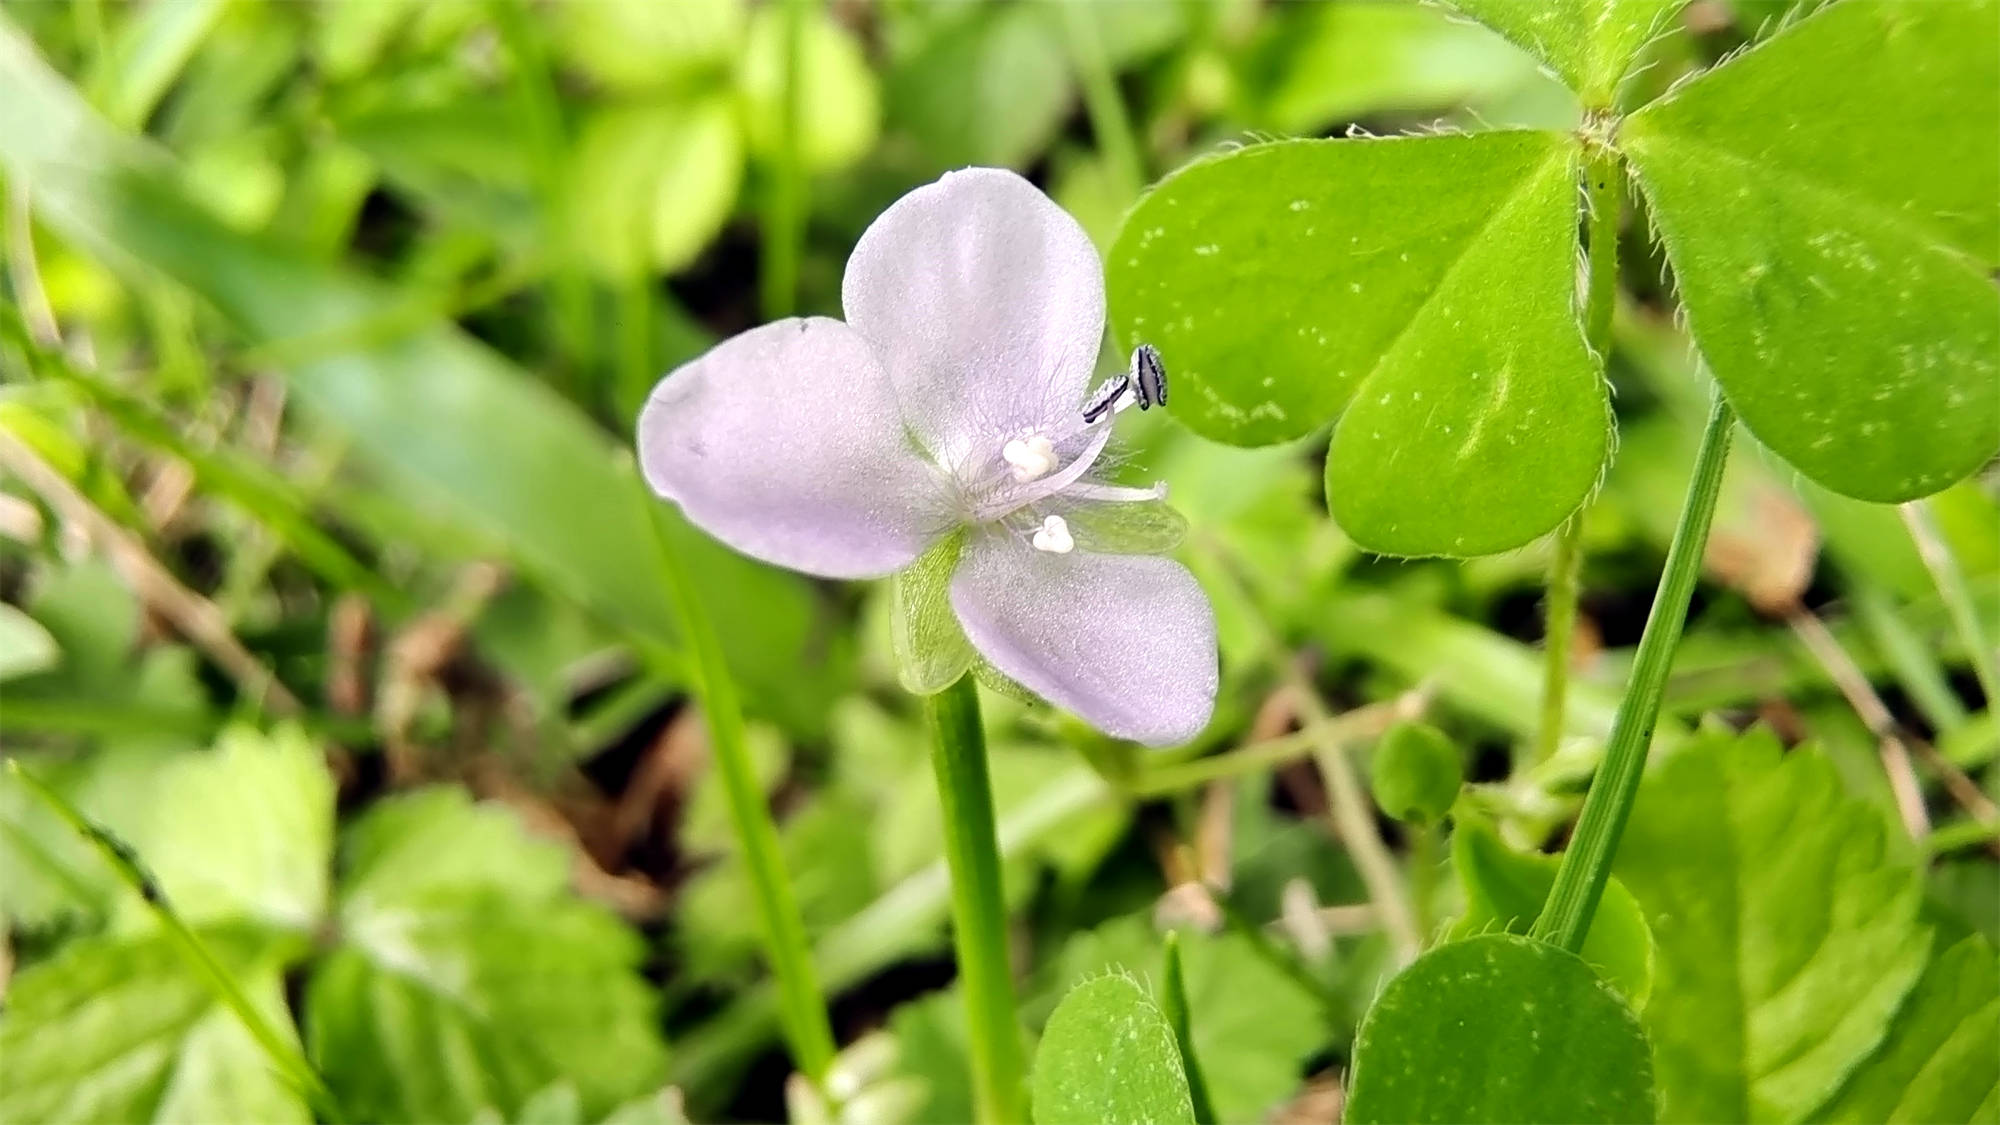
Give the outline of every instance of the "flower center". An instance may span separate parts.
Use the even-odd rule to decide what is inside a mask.
[[[1001,523],[1017,513],[1032,512],[1061,495],[1076,500],[1131,502],[1158,498],[1159,491],[1113,487],[1084,479],[1106,445],[1114,416],[1135,405],[1143,411],[1166,401],[1166,374],[1156,350],[1143,344],[1134,350],[1127,373],[1107,379],[1087,398],[1078,413],[1044,422],[1041,426],[1003,441],[997,461],[974,459],[956,470],[966,521],[975,524]],[[1051,516],[1032,531],[1034,547],[1055,553],[1067,553],[1076,546],[1062,518]]]
[[[1024,438],[1016,438],[1004,444],[1001,457],[1009,465],[1013,479],[1018,483],[1026,483],[1044,477],[1056,467],[1057,461],[1053,443],[1045,434],[1037,431]]]

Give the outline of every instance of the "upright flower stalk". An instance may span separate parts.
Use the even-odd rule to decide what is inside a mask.
[[[1009,951],[1002,873],[984,737],[975,681],[964,675],[951,686],[929,698],[927,708],[943,822],[945,854],[951,878],[953,936],[959,969],[959,985],[966,1010],[976,1118],[983,1125],[1025,1121],[1023,1055]]]
[[[1549,760],[1559,747],[1564,724],[1572,644],[1579,604],[1584,510],[1579,508],[1555,535],[1545,604],[1544,671],[1540,718],[1528,766]],[[1618,236],[1622,215],[1625,171],[1619,153],[1607,144],[1595,144],[1583,168],[1583,190],[1588,213],[1585,336],[1594,354],[1607,366],[1611,349],[1618,274]]]

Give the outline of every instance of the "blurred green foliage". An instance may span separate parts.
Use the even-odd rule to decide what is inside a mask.
[[[0,449],[0,744],[149,863],[176,907],[318,1064],[351,1117],[387,1121],[673,1121],[676,1085],[703,1120],[781,1115],[774,1003],[718,789],[710,780],[628,430],[658,376],[759,317],[768,255],[790,244],[801,312],[837,314],[840,269],[859,231],[902,191],[967,162],[1023,169],[1109,247],[1147,180],[1254,138],[1576,123],[1575,100],[1498,34],[1401,2],[837,0],[802,4],[798,147],[784,140],[782,7],[739,0],[84,0],[0,3]],[[1466,754],[1461,814],[1482,819],[1489,871],[1524,873],[1567,824],[1611,720],[1691,461],[1706,377],[1663,303],[1661,260],[1635,220],[1610,375],[1620,443],[1583,526],[1585,605],[1561,755],[1510,777],[1510,749],[1536,726],[1542,545],[1463,563],[1368,558],[1326,516],[1323,429],[1278,448],[1230,450],[1149,414],[1121,433],[1133,471],[1169,480],[1190,532],[1180,552],[1215,600],[1225,669],[1216,722],[1195,745],[1146,758],[1014,699],[985,700],[1030,1032],[1074,985],[1117,968],[1156,979],[1162,926],[1181,925],[1194,1047],[1224,1121],[1311,1100],[1352,1057],[1355,1023],[1394,965],[1351,862],[1327,831],[1323,784],[1297,756],[1140,799],[1149,770],[1279,735],[1295,724],[1294,669],[1337,711],[1408,698]],[[1990,782],[2000,735],[1923,560],[1894,511],[1823,492],[1746,442],[1733,464],[1659,741],[1691,747],[1659,768],[1634,834],[1713,828],[1722,770],[1772,802],[1772,839],[1706,868],[1656,842],[1618,871],[1652,931],[1658,975],[1641,1018],[1658,1042],[1700,1042],[1699,1078],[1661,1102],[1667,1120],[1767,1097],[1788,1112],[1964,1119],[1991,1105],[1992,949],[2000,892],[1989,832],[1919,763],[1938,854],[1860,852],[1901,832],[1873,735],[1787,621],[1795,609],[1820,616],[1908,735]],[[891,589],[821,585],[736,557],[669,514],[667,542],[692,572],[752,715],[751,745],[850,1055],[907,1120],[965,1120],[971,1096],[948,960],[940,831],[920,715],[896,684]],[[0,1118],[58,1122],[307,1116],[99,858],[17,785],[0,779]],[[1888,940],[1898,973],[1786,1089],[1771,1091],[1770,1053],[1704,1037],[1704,1020],[1750,1013],[1770,995],[1668,989],[1675,967],[1793,950],[1786,886],[1831,857],[1867,868],[1853,885],[1814,874],[1816,894],[1880,893],[1895,915],[1828,935],[1824,965],[1858,969],[1850,951]],[[1637,81],[1652,91],[1766,33],[1782,5],[1708,2],[1670,22]],[[1990,619],[2000,607],[2000,518],[1991,477],[1963,482],[1929,504]],[[1512,929],[1522,877],[1463,892],[1413,838],[1385,828],[1430,917]],[[1727,941],[1672,925],[1684,880],[1712,902],[1763,903]],[[1821,747],[1783,760],[1766,734],[1733,763],[1695,725],[1706,711]],[[795,174],[809,204],[796,242],[769,221],[771,194]],[[286,698],[247,689],[228,652],[272,670]],[[1108,74],[1131,134],[1119,140],[1092,74]]]

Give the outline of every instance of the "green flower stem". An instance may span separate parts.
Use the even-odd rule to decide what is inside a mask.
[[[1580,583],[1583,510],[1577,511],[1556,534],[1545,602],[1544,669],[1540,719],[1530,765],[1550,759],[1558,748],[1563,731],[1572,637],[1577,619]],[[1618,240],[1624,197],[1624,169],[1619,153],[1608,145],[1599,145],[1584,166],[1584,192],[1588,211],[1587,254],[1586,340],[1593,353],[1608,367],[1617,294]]]
[[[1191,1011],[1187,996],[1177,931],[1168,931],[1165,942],[1163,981],[1161,988],[1163,1009],[1173,1030],[1189,1090],[1196,1125],[1217,1125],[1217,1120],[1203,1072],[1194,1050]]]
[[[764,202],[760,299],[764,319],[773,320],[792,315],[796,308],[799,266],[803,248],[805,220],[805,186],[800,157],[802,87],[800,80],[802,44],[810,0],[780,0],[782,71],[779,117],[779,152],[771,169]]]
[[[928,715],[934,743],[934,760],[942,811],[945,852],[950,874],[954,941],[968,1024],[976,1119],[983,1125],[1004,1125],[1025,1121],[1023,1054],[1008,945],[1000,860],[986,750],[974,679],[967,675],[928,700]]]
[[[1920,500],[1900,505],[1899,511],[1948,611],[1952,625],[1965,648],[1989,709],[2000,709],[2000,667],[1996,667],[1996,654],[1978,614],[1972,590],[1964,572],[1941,531],[1927,502]]]
[[[1067,2],[1056,5],[1062,14],[1073,61],[1083,93],[1086,110],[1099,151],[1110,166],[1122,190],[1135,197],[1147,181],[1140,147],[1113,69],[1104,50],[1092,4],[1079,2]]]
[[[1699,571],[1727,460],[1735,416],[1719,390],[1714,395],[1688,491],[1625,694],[1620,703],[1602,763],[1586,797],[1571,844],[1565,852],[1547,902],[1532,932],[1572,952],[1579,950],[1610,873],[1611,863],[1637,792],[1673,658]]]
[[[755,901],[764,945],[779,992],[780,1024],[796,1065],[816,1086],[822,1083],[834,1056],[834,1037],[796,898],[783,866],[777,829],[753,768],[745,738],[742,712],[720,643],[687,572],[665,533],[664,506],[649,499],[663,577],[686,643],[690,670],[700,697],[714,760]]]
[[[151,910],[182,957],[223,1004],[239,1019],[282,1077],[299,1091],[319,1118],[329,1123],[347,1120],[335,1096],[299,1048],[295,1036],[283,1033],[258,1007],[175,910],[161,888],[124,842],[89,820],[66,799],[24,768],[17,759],[7,760],[7,771],[63,822],[93,846],[121,879]]]

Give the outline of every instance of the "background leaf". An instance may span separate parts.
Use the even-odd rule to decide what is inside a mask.
[[[0,1035],[0,1120],[43,1123],[233,1121],[305,1124],[312,1119],[302,1099],[272,1068],[270,1058],[161,932],[141,936],[88,938],[70,944],[58,956],[20,973],[11,983]],[[293,940],[278,941],[250,927],[203,930],[201,940],[277,1027],[286,1027],[281,971],[301,951]]]
[[[226,229],[173,193],[151,153],[135,150],[96,119],[18,33],[0,24],[0,167],[41,184],[39,202],[67,233],[118,262],[138,262],[166,274],[213,303],[255,341],[317,342],[290,365],[291,386],[314,411],[352,434],[357,451],[396,486],[398,499],[446,521],[461,539],[502,545],[527,572],[619,625],[660,640],[676,633],[652,560],[658,549],[645,505],[654,504],[623,450],[542,385],[455,329],[419,314],[413,323],[393,291],[339,270],[315,265],[273,245]],[[796,689],[817,610],[803,581],[739,557],[694,531],[674,512],[664,520],[671,546],[684,554],[717,621],[733,665],[751,689],[779,668],[771,654],[789,651],[800,657],[782,670],[786,690],[747,690],[747,699],[798,700],[797,721],[816,710]]]
[[[1490,934],[1438,946],[1424,954],[1390,981],[1365,1018],[1357,1039],[1345,1118],[1346,1122],[1651,1122],[1655,1110],[1646,1037],[1625,1004],[1580,959],[1542,941],[1512,935]]]
[[[1086,982],[1071,990],[1050,1016],[1033,1064],[1033,1116],[1038,1125],[1090,1125],[1113,1122],[1134,1125],[1193,1125],[1193,1110],[1170,1024],[1150,996],[1130,977],[1111,975]]]
[[[1614,869],[1647,914],[1656,946],[1656,984],[1643,1015],[1654,1045],[1663,1121],[1797,1121],[1831,1096],[1846,1074],[1881,1041],[1894,1014],[1924,968],[1931,937],[1916,916],[1921,890],[1908,858],[1890,852],[1880,811],[1844,793],[1840,776],[1824,754],[1810,749],[1783,755],[1775,737],[1762,729],[1739,737],[1720,731],[1704,732],[1659,763],[1642,784]]]
[[[1508,37],[1550,66],[1593,107],[1610,108],[1616,89],[1642,47],[1665,27],[1669,18],[1682,7],[1683,0],[1448,0],[1450,5]]]
[[[1990,1122],[2000,1111],[2000,1053],[1993,1049],[2000,1041],[2000,971],[1993,946],[1981,937],[1972,934],[1933,959],[1896,1018],[1882,1049],[1855,1071],[1835,1099],[1813,1115],[1818,1120],[1859,1123]]]
[[[2000,300],[1989,273],[2000,261],[2000,129],[2000,55],[1965,47],[1994,37],[2000,9],[1988,0],[1920,4],[1848,0],[1800,22],[1631,116],[1619,133],[1665,246],[1694,336],[1746,427],[1800,471],[1838,492],[1873,501],[1901,501],[1935,492],[1977,469],[2000,448]]]
[[[800,158],[805,169],[825,171],[847,167],[861,158],[875,142],[881,114],[876,78],[856,37],[837,21],[822,15],[805,20],[799,50]],[[737,57],[737,82],[743,110],[743,125],[749,147],[760,158],[773,159],[780,150],[783,67],[783,18],[779,7],[766,4],[752,13],[744,44]]]
[[[224,732],[213,749],[177,758],[160,776],[154,794],[153,816],[129,837],[180,916],[189,922],[253,920],[275,930],[312,933],[328,904],[328,868],[332,853],[335,787],[320,749],[297,728],[284,728],[269,736],[240,726]],[[133,901],[131,914],[149,919],[149,913]]]
[[[1449,930],[1450,936],[1465,937],[1494,930],[1526,935],[1544,906],[1559,864],[1559,857],[1515,852],[1481,821],[1465,819],[1454,826],[1451,857],[1465,898],[1465,913]],[[1653,940],[1644,916],[1632,894],[1614,877],[1607,885],[1579,954],[1635,1010],[1642,1010],[1651,991],[1654,967]]]
[[[47,630],[21,609],[11,605],[0,604],[0,682],[49,669],[59,661],[60,655],[55,639]]]
[[[743,169],[743,141],[731,104],[719,95],[700,99],[614,105],[596,111],[581,128],[568,193],[572,234],[578,251],[611,281],[684,267],[714,237],[733,210]]]
[[[586,1113],[593,1116],[661,1084],[665,1061],[652,992],[634,973],[642,951],[637,936],[601,907],[571,897],[541,855],[550,849],[500,831],[491,811],[435,795],[385,800],[355,826],[352,881],[343,883],[337,915],[342,946],[314,966],[307,993],[307,1041],[314,1059],[347,1110],[361,1118],[395,1122],[465,1121],[489,1105],[510,1118],[528,1097],[561,1077],[573,1081]],[[432,864],[440,843],[448,848],[442,863]]]
[[[1582,501],[1602,470],[1608,437],[1605,392],[1574,315],[1576,211],[1572,145],[1557,134],[1507,132],[1467,136],[1296,142],[1262,145],[1194,164],[1163,181],[1130,213],[1106,264],[1112,319],[1122,339],[1159,346],[1175,383],[1171,410],[1198,433],[1236,444],[1263,444],[1307,434],[1344,410],[1328,459],[1328,497],[1335,519],[1358,544],[1380,553],[1474,555],[1512,548],[1550,530]]]
[[[1311,1054],[1335,1031],[1320,998],[1262,954],[1241,933],[1204,934],[1191,929],[1179,932],[1185,989],[1192,1018],[1194,1052],[1202,1067],[1217,1118],[1225,1122],[1258,1120],[1269,1114],[1294,1089]],[[1126,916],[1076,936],[1065,944],[1042,987],[1027,999],[1028,1011],[1046,1010],[1064,991],[1108,973],[1136,970],[1149,980],[1163,971],[1163,940],[1149,918]]]
[[[886,77],[892,124],[916,138],[930,161],[941,168],[975,165],[1022,166],[1053,137],[1074,100],[1069,59],[1047,20],[1032,4],[982,4],[956,9],[938,5],[922,42],[895,61]]]

